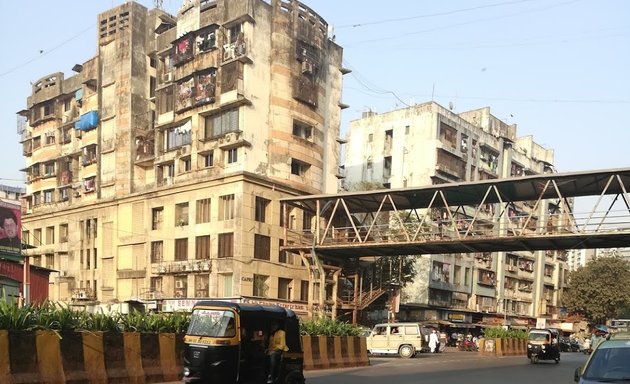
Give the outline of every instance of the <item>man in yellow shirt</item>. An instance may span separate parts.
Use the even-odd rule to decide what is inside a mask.
[[[267,352],[269,359],[270,366],[269,367],[269,374],[267,379],[267,383],[270,384],[274,383],[277,377],[282,352],[288,351],[285,338],[285,331],[280,328],[280,324],[278,321],[274,321],[271,325],[271,330]]]

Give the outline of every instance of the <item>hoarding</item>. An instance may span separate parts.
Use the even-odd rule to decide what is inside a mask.
[[[21,210],[19,205],[8,203],[0,200],[0,255],[20,256],[22,245],[20,238],[21,234]]]

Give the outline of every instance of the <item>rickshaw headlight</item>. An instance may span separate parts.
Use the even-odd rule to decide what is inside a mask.
[[[542,350],[544,351],[545,350],[545,346],[542,346]]]
[[[529,348],[527,349],[529,349],[533,348],[532,347],[531,343],[530,345],[529,343],[527,347]]]
[[[184,367],[183,372],[184,377],[186,377],[190,376],[190,371],[188,367]]]

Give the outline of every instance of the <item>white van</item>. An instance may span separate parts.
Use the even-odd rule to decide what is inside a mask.
[[[376,324],[371,332],[367,337],[367,349],[370,354],[397,354],[401,357],[406,358],[412,357],[421,351],[426,344],[424,335],[429,333],[427,328],[418,323],[404,323],[388,323]]]

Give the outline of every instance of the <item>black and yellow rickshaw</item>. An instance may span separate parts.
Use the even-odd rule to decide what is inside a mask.
[[[556,329],[550,329],[534,328],[529,331],[528,335],[527,352],[527,356],[532,364],[536,364],[540,360],[554,360],[556,364],[560,362],[560,356],[559,333]]]
[[[184,339],[185,346],[184,357],[184,383],[210,383],[259,384],[267,383],[269,365],[268,357],[265,352],[267,340],[273,323],[279,323],[286,334],[286,344],[289,350],[282,354],[279,369],[273,384],[304,384],[303,359],[299,330],[299,321],[293,311],[277,306],[264,306],[252,304],[244,304],[221,301],[200,301],[193,307],[190,324]]]

